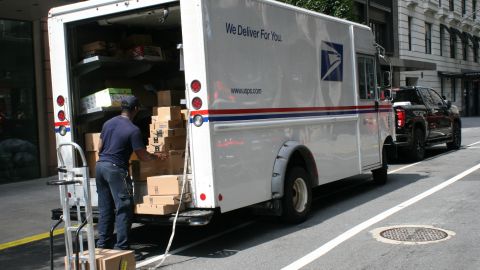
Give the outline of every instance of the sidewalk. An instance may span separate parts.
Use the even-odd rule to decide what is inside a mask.
[[[0,185],[0,212],[2,216],[0,220],[0,244],[47,232],[48,232],[53,222],[51,219],[51,209],[61,207],[60,203],[58,187],[51,186],[47,186],[45,182],[58,178],[58,176],[52,176],[52,177],[6,184]]]

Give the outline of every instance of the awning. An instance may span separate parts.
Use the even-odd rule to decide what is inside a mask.
[[[444,78],[463,78],[463,73],[447,72],[442,71],[438,71],[438,76]]]
[[[392,62],[392,67],[397,68],[398,68],[402,71],[408,71],[427,70],[436,70],[436,64],[434,63],[422,61],[406,59],[392,58],[390,58],[391,64]]]

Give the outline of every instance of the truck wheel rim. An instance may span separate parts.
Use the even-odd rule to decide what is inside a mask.
[[[293,204],[294,209],[299,213],[304,211],[308,200],[308,192],[307,187],[304,180],[302,178],[298,178],[294,181],[293,188],[293,194],[292,198]]]

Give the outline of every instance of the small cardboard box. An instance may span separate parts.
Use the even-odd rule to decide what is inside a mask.
[[[81,113],[88,113],[90,110],[103,107],[121,107],[121,101],[124,97],[132,95],[131,89],[125,88],[107,88],[97,92],[88,96],[81,98],[80,105]]]
[[[143,198],[143,203],[147,204],[162,205],[178,205],[180,202],[180,195],[158,195],[160,196],[152,195],[145,195]],[[189,202],[191,201],[191,197],[190,193],[185,193],[183,196],[183,202]]]
[[[163,121],[157,120],[156,116],[152,116],[152,122],[150,125],[150,131],[154,131],[160,129],[167,129],[180,128],[184,128],[184,121],[182,120],[177,120]]]
[[[158,175],[162,175],[170,173],[170,162],[167,158],[166,160],[155,160],[149,161],[131,160],[130,171],[131,178],[135,181],[146,181],[148,177]]]
[[[182,120],[186,120],[189,119],[188,112],[188,110],[186,109],[182,109],[181,112],[182,116]]]
[[[129,50],[130,55],[133,59],[138,60],[159,61],[165,60],[166,59],[164,53],[160,47],[156,46],[136,46]]]
[[[89,170],[89,176],[94,178],[96,175],[96,162],[97,162],[99,158],[98,153],[97,151],[87,151],[86,154],[86,159]]]
[[[157,94],[157,105],[160,106],[179,106],[182,99],[186,98],[185,97],[185,92],[181,90],[176,91],[172,90],[164,90],[162,91],[158,91]]]
[[[183,175],[161,175],[159,176],[153,176],[147,178],[147,183],[148,195],[180,195],[182,188],[182,181]],[[189,192],[188,178],[185,189],[185,192]]]
[[[82,48],[83,52],[99,51],[106,50],[107,48],[107,42],[103,41],[97,41],[89,43],[83,45]]]
[[[109,270],[114,269],[131,270],[135,270],[136,264],[134,252],[133,250],[123,250],[103,249],[95,248],[95,254],[96,270]],[[75,259],[73,259],[71,269],[75,269]],[[68,265],[66,256],[64,258],[66,267]],[[83,255],[87,256],[89,251],[84,251]],[[86,265],[86,270],[90,269],[88,262]]]
[[[85,151],[99,151],[99,147],[98,149],[100,138],[100,133],[86,133],[85,136]]]
[[[147,151],[154,149],[153,153],[160,152],[167,152],[171,150],[181,150],[185,149],[186,143],[186,137],[184,136],[178,136],[176,137],[165,137],[161,138],[157,137],[150,137],[149,140],[149,145],[147,145],[151,147],[147,147]]]
[[[164,129],[150,130],[151,137],[161,137],[159,138],[165,137],[186,136],[186,129],[184,128],[174,128],[172,129]]]
[[[179,206],[177,205],[156,205],[148,204],[142,203],[144,204],[137,204],[135,207],[135,213],[138,214],[162,215],[165,215],[170,214],[176,212]],[[180,210],[184,209],[183,208],[183,205],[182,205]]]
[[[177,106],[170,106],[166,107],[154,107],[153,110],[153,116],[157,116],[158,117],[154,117],[155,121],[161,121],[178,120],[182,120],[181,111],[181,107]]]

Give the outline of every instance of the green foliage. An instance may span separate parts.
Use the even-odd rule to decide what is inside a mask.
[[[290,4],[300,7],[318,12],[337,17],[342,18],[353,21],[355,19],[353,11],[354,5],[353,0],[286,0],[283,2]]]

